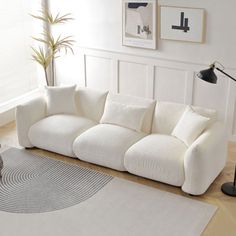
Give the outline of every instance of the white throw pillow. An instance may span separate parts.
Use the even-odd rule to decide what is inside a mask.
[[[110,91],[107,97],[107,101],[111,101],[115,102],[132,106],[139,106],[147,109],[145,115],[143,119],[142,129],[142,132],[149,134],[151,130],[153,115],[154,110],[156,103],[156,101],[152,99],[142,98],[144,97],[139,97],[128,95],[117,93],[112,93]]]
[[[139,106],[129,105],[124,104],[111,101],[107,101],[105,105],[105,108],[104,113],[100,121],[100,123],[105,123],[118,125],[127,128],[140,132],[141,132],[142,125],[145,114],[147,109],[143,107]]]
[[[187,146],[190,146],[200,134],[201,134],[208,124],[210,120],[210,118],[205,117],[193,111],[191,107],[187,106],[184,112],[179,121],[172,132],[172,135],[183,141]]]
[[[75,95],[75,91],[76,85],[72,86],[51,87],[45,86],[47,97],[47,115],[64,114],[76,114]]]

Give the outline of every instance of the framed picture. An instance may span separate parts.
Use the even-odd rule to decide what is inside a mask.
[[[168,6],[160,6],[160,38],[162,39],[177,40],[193,42],[202,43],[204,42],[205,30],[205,9],[195,8],[176,7]]]
[[[123,27],[122,32],[123,30],[122,37],[123,45],[128,46],[139,47],[151,49],[156,49],[156,22],[157,18],[156,15],[157,9],[156,0],[123,0],[122,4],[123,4],[122,8],[123,12]]]

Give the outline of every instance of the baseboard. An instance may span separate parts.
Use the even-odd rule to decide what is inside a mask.
[[[14,108],[12,109],[11,109],[7,111],[1,113],[0,116],[0,127],[5,125],[15,120],[15,108]]]
[[[35,89],[35,90],[29,92],[16,98],[10,100],[4,103],[1,103],[0,106],[0,126],[3,126],[15,120],[15,109],[17,105],[21,104],[41,95],[42,93],[43,92],[39,89]]]

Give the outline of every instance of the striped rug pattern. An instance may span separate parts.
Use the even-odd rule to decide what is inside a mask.
[[[2,178],[0,181],[0,211],[3,211],[15,213],[37,213],[48,212],[63,209],[80,203],[90,198],[95,194],[114,178],[102,173],[75,165],[68,164],[63,162],[40,156],[33,154],[26,150],[11,148],[1,154],[3,160],[4,166],[2,173]]]

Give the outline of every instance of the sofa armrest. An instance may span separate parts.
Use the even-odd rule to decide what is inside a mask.
[[[31,147],[33,146],[30,141],[28,137],[28,133],[31,126],[38,121],[45,117],[46,113],[46,102],[44,98],[43,97],[39,97],[28,101],[29,102],[23,104],[16,107],[16,123],[18,139],[20,145],[24,147]]]
[[[184,157],[184,161],[185,181],[182,187],[182,190],[190,194],[197,195],[203,194],[214,180],[224,168],[227,157],[227,140],[225,132],[223,125],[219,122],[215,122],[212,126],[208,128],[205,132],[200,135],[188,149]]]

